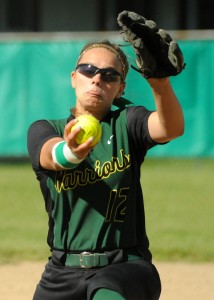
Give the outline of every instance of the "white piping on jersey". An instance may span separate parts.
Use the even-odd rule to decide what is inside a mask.
[[[114,135],[111,135],[108,141],[107,140],[107,144],[111,144],[111,139],[112,139]]]

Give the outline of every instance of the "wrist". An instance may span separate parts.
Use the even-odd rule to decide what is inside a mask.
[[[61,142],[56,143],[53,148],[52,151],[52,158],[55,163],[63,168],[68,169],[70,169],[76,167],[77,165],[83,161],[83,159],[79,159],[72,151],[68,146],[66,142],[64,141],[59,141]]]
[[[151,78],[147,79],[148,82],[151,87],[156,88],[156,87],[158,88],[162,88],[163,86],[163,88],[168,85],[170,85],[170,81],[169,77],[165,77],[163,78]]]
[[[160,94],[158,95],[168,94],[166,93],[171,92],[172,88],[169,78],[162,78],[156,79],[152,78],[148,80],[148,82],[154,94]]]

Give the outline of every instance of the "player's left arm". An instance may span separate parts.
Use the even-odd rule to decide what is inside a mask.
[[[183,113],[181,107],[169,81],[170,76],[176,76],[184,70],[186,63],[185,65],[183,54],[179,46],[176,41],[174,41],[168,32],[159,28],[153,20],[148,20],[134,12],[124,11],[118,15],[118,22],[123,34],[124,40],[132,45],[136,56],[136,63],[137,67],[131,65],[132,68],[142,74],[143,77],[147,79],[152,89],[156,106],[156,111],[150,115],[148,122],[148,127],[151,138],[158,143],[163,143],[173,139],[183,134],[184,130],[184,122]]]
[[[160,79],[149,78],[148,82],[152,90],[156,107],[156,111],[151,114],[148,120],[148,127],[151,138],[155,141],[159,143],[163,143],[171,140],[176,138],[180,136],[184,133],[184,118],[182,109],[176,96],[171,85],[169,78],[158,78]]]

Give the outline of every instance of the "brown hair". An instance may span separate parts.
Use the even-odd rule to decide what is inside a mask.
[[[103,40],[105,41],[95,42],[91,42],[85,45],[81,51],[79,56],[77,60],[77,64],[76,64],[77,66],[81,58],[86,51],[91,49],[93,48],[97,48],[102,47],[107,49],[112,52],[117,56],[121,63],[123,72],[122,77],[123,75],[123,78],[124,82],[127,75],[129,67],[127,58],[125,54],[117,44],[114,44],[107,40]]]

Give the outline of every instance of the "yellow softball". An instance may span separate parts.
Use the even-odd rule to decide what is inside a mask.
[[[76,139],[77,144],[81,144],[87,141],[89,137],[93,136],[94,139],[93,140],[91,144],[91,146],[93,146],[97,144],[100,141],[102,133],[102,128],[98,120],[94,117],[90,115],[82,115],[78,117],[77,118],[78,122],[72,127],[71,131],[72,131],[78,126],[82,127],[81,128],[80,132],[77,134]]]

